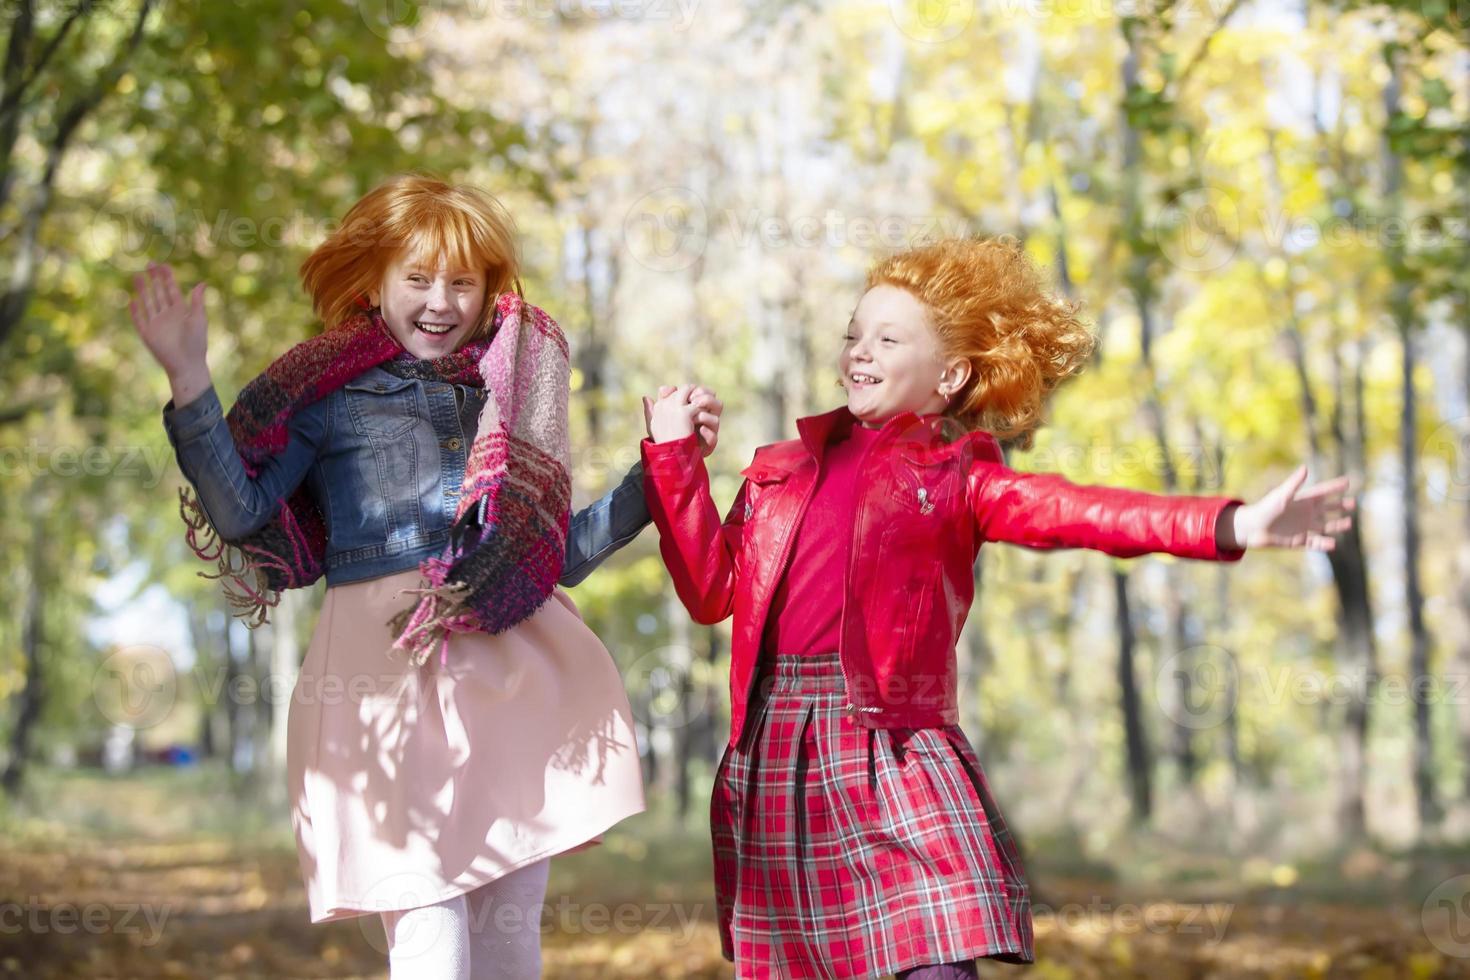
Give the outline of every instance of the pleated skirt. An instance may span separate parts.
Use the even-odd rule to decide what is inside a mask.
[[[969,742],[958,726],[911,729],[869,729],[858,725],[846,706],[841,668],[835,653],[816,657],[774,657],[762,699],[739,746],[728,747],[717,772],[711,810],[719,923],[724,955],[735,962],[737,977],[868,978],[918,966],[983,958],[1022,964],[1035,961],[1029,890],[1017,849]]]

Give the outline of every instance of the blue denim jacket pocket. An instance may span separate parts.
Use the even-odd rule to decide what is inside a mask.
[[[393,439],[407,433],[425,414],[419,402],[421,384],[414,379],[397,377],[377,369],[373,369],[344,384],[345,402],[354,429],[361,436],[371,441],[379,441]]]

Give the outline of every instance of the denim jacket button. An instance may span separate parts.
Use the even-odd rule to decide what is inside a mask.
[[[460,449],[462,445],[461,439],[457,437],[452,437],[444,443],[444,447],[452,451],[456,451]]]

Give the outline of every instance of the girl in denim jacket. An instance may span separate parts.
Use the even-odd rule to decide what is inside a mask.
[[[595,843],[606,829],[645,806],[629,705],[612,659],[559,586],[576,584],[649,522],[639,465],[606,497],[571,518],[566,415],[569,373],[566,340],[552,319],[520,298],[512,220],[495,199],[474,188],[413,175],[393,179],[366,195],[302,266],[303,281],[327,330],[289,350],[243,390],[227,417],[207,370],[203,283],[183,297],[168,266],[151,264],[129,309],[144,343],[168,374],[173,396],[162,414],[181,469],[199,496],[180,493],[195,552],[218,563],[232,603],[258,626],[282,591],[326,578],[328,590],[288,710],[288,772],[292,820],[313,923],[380,913],[395,978],[532,977],[540,975],[539,918],[550,856]],[[689,411],[708,449],[715,445],[721,404],[703,389]]]

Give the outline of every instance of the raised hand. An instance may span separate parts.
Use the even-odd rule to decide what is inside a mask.
[[[181,294],[170,265],[150,262],[146,273],[134,277],[136,295],[129,301],[129,310],[137,332],[150,353],[165,370],[174,389],[176,405],[180,406],[210,384],[207,363],[207,321],[203,300],[204,283],[196,284],[187,299]]]
[[[697,410],[689,401],[695,386],[687,384],[671,388],[665,385],[659,389],[659,397],[652,401],[645,395],[643,399],[645,416],[649,437],[656,442],[674,441],[695,433],[696,429],[694,416]]]
[[[1230,547],[1258,548],[1267,547],[1330,551],[1335,549],[1335,535],[1351,529],[1356,500],[1347,494],[1351,479],[1343,476],[1302,489],[1308,471],[1305,463],[1285,480],[1254,503],[1235,508],[1225,544]]]

